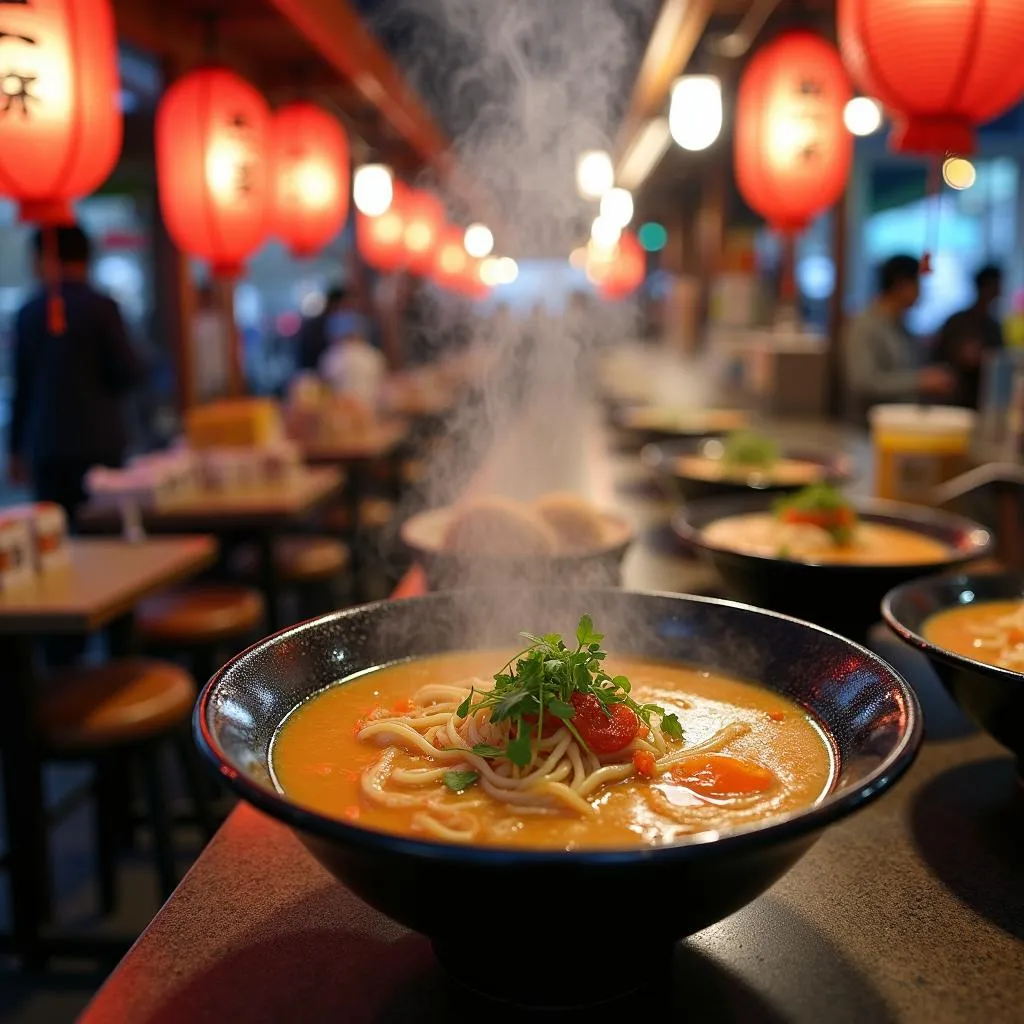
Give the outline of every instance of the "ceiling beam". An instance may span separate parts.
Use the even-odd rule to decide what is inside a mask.
[[[634,141],[652,117],[664,113],[673,81],[683,73],[716,7],[715,0],[664,0],[644,54],[626,113],[616,139],[614,154],[617,172]]]

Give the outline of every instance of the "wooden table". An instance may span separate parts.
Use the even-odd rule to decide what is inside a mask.
[[[0,734],[9,850],[8,863],[14,927],[7,943],[17,953],[30,958],[43,951],[61,951],[64,947],[56,937],[43,941],[41,930],[48,901],[47,823],[42,782],[43,749],[35,724],[36,671],[32,642],[41,634],[88,634],[124,618],[142,598],[202,571],[215,561],[217,546],[208,536],[148,540],[133,544],[122,540],[95,538],[71,540],[71,565],[24,587],[0,594],[0,662],[4,667]]]
[[[198,532],[216,535],[223,540],[238,539],[255,545],[259,551],[261,586],[272,622],[276,624],[280,585],[273,556],[273,545],[275,537],[292,529],[339,491],[346,477],[338,468],[318,467],[305,469],[286,484],[267,485],[226,493],[200,492],[141,511],[143,526],[149,533],[175,533]],[[120,512],[112,508],[87,505],[78,513],[77,522],[82,532],[113,532],[121,529],[122,522]]]

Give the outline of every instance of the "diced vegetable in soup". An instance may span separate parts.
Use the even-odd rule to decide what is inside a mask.
[[[980,601],[938,613],[924,622],[924,637],[938,646],[981,662],[1024,673],[1024,599],[1000,601]]]
[[[295,709],[273,741],[271,760],[276,783],[293,800],[319,812],[377,830],[429,839],[503,847],[550,849],[623,848],[672,842],[701,831],[738,829],[812,805],[830,790],[834,771],[833,748],[815,721],[800,707],[768,689],[726,676],[680,665],[604,656],[600,636],[585,617],[574,640],[527,636],[524,652],[478,651],[439,655],[385,667],[330,687]]]

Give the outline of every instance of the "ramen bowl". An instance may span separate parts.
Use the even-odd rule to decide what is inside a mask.
[[[775,499],[770,495],[758,494],[690,502],[675,514],[672,527],[685,542],[695,547],[714,567],[731,596],[771,610],[801,618],[860,641],[878,620],[881,600],[888,591],[909,580],[958,567],[988,554],[993,542],[989,531],[973,521],[932,508],[877,500],[850,499],[862,521],[902,528],[939,541],[947,550],[946,556],[930,563],[887,564],[807,563],[780,556],[755,555],[709,543],[702,532],[708,525],[727,516],[770,511]]]
[[[978,602],[1024,600],[1024,575],[1019,573],[958,575],[920,579],[900,586],[886,595],[882,604],[883,617],[888,626],[902,639],[925,654],[949,692],[969,718],[1017,756],[1019,772],[1024,752],[1024,673],[983,662],[944,647],[924,636],[925,622],[940,612],[965,607]]]
[[[578,586],[616,585],[620,582],[622,562],[635,538],[635,527],[628,519],[615,513],[603,511],[599,513],[603,524],[603,540],[601,544],[581,550],[568,550],[545,556],[507,557],[497,554],[467,553],[445,550],[443,539],[452,515],[450,506],[421,512],[407,519],[400,528],[400,538],[406,549],[424,568],[431,589],[479,585],[498,579],[537,584],[554,583]]]
[[[613,424],[628,437],[641,444],[645,443],[688,438],[695,439],[720,436],[749,427],[750,417],[746,411],[737,409],[704,409],[645,404],[621,407],[613,413]]]
[[[736,466],[727,471],[704,474],[687,465],[687,459],[698,459],[712,470],[722,463],[723,443],[715,437],[649,444],[640,452],[643,464],[666,483],[678,498],[684,501],[756,493],[777,495],[795,492],[810,484],[822,482],[840,486],[852,479],[850,460],[846,456],[787,449],[781,452],[781,460],[807,465],[807,476],[792,477],[753,467]]]
[[[227,785],[256,808],[290,826],[317,859],[354,893],[388,917],[431,938],[438,957],[450,972],[478,990],[526,1004],[586,1003],[636,988],[669,956],[673,944],[734,912],[764,892],[810,848],[825,827],[866,805],[896,781],[912,762],[921,736],[920,710],[911,689],[891,667],[862,647],[815,626],[738,604],[705,598],[635,593],[609,589],[506,588],[440,592],[417,598],[363,606],[309,621],[264,640],[232,660],[206,685],[195,708],[194,731],[201,751]],[[673,845],[593,850],[525,850],[466,845],[376,831],[302,807],[274,785],[270,746],[281,724],[297,706],[332,683],[377,665],[420,656],[512,644],[519,629],[570,631],[583,612],[608,625],[607,648],[615,653],[694,664],[745,678],[796,701],[817,720],[834,750],[835,772],[828,792],[813,805],[730,832],[704,832]],[[503,949],[549,955],[548,939],[558,942],[558,971],[515,970],[514,983],[499,954]],[[615,969],[593,981],[593,937],[623,937],[615,946]]]

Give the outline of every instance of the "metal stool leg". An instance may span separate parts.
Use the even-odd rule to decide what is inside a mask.
[[[120,832],[124,815],[131,809],[119,806],[119,799],[123,792],[118,775],[117,764],[113,758],[105,756],[97,759],[95,766],[95,784],[94,803],[100,906],[103,915],[110,915],[116,910],[118,899],[117,877]]]
[[[159,745],[147,744],[138,752],[147,796],[148,812],[153,840],[160,895],[163,900],[170,896],[176,885],[176,877],[171,828],[159,762]]]
[[[201,771],[189,736],[183,735],[175,738],[174,744],[185,782],[199,825],[206,841],[210,840],[218,827],[209,799],[209,786]]]

